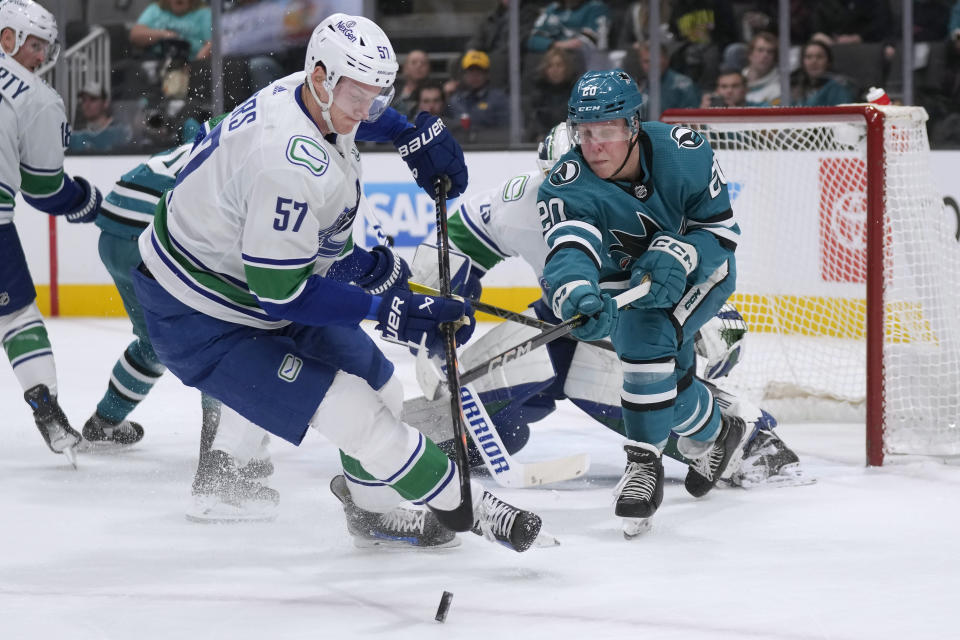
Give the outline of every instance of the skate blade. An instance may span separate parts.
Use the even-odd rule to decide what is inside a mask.
[[[548,548],[558,546],[561,544],[558,538],[548,532],[541,529],[531,546],[534,548]]]
[[[64,456],[72,466],[74,470],[78,469],[77,461],[77,457],[75,449],[76,447],[74,446],[65,448],[62,452]]]
[[[271,522],[275,520],[278,514],[278,505],[271,503],[251,505],[241,508],[225,503],[215,498],[197,498],[193,507],[184,514],[187,521],[205,524],[226,524],[256,522]]]
[[[816,478],[806,474],[797,462],[780,468],[778,475],[768,476],[762,473],[756,474],[739,474],[732,479],[732,483],[744,489],[781,488],[810,485],[816,483]]]
[[[449,541],[441,544],[427,546],[414,544],[405,541],[384,539],[374,539],[364,538],[353,536],[353,542],[354,546],[359,549],[376,549],[386,551],[403,551],[426,552],[454,548],[461,545],[461,541],[459,537],[455,537]]]
[[[649,531],[652,527],[652,522],[651,518],[623,518],[623,535],[626,540],[631,540]]]
[[[91,441],[84,439],[76,446],[77,451],[86,454],[104,454],[109,455],[129,449],[137,443],[125,444],[120,444],[113,441]]]

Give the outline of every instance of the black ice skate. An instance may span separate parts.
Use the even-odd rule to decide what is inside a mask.
[[[118,423],[112,423],[95,412],[85,424],[82,430],[83,437],[87,444],[86,449],[93,451],[104,451],[115,450],[135,444],[143,438],[144,430],[139,423],[123,420]]]
[[[213,449],[201,458],[192,487],[194,505],[186,514],[186,519],[197,522],[235,522],[268,521],[276,518],[279,501],[279,494],[276,490],[243,478],[234,459],[223,451]]]
[[[649,529],[650,525],[649,520],[658,509],[663,499],[664,476],[661,453],[657,447],[648,443],[633,442],[623,445],[628,459],[623,476],[614,489],[616,498],[615,515],[625,518],[623,533],[629,539]]]
[[[742,418],[734,416],[723,415],[721,430],[711,448],[705,454],[691,461],[685,480],[685,487],[691,495],[698,498],[707,494],[716,484],[718,480],[729,465],[739,465],[743,455],[745,439],[750,435]]]
[[[777,487],[796,486],[814,483],[815,479],[804,474],[798,456],[771,430],[761,429],[753,439],[746,445],[743,461],[740,467],[732,476],[730,480],[732,484],[746,488],[752,488],[760,486],[773,486]]]
[[[348,529],[357,547],[413,548],[432,549],[454,547],[461,543],[454,532],[442,526],[434,513],[424,509],[416,509],[401,505],[386,513],[379,513],[365,510],[357,506],[350,495],[346,480],[343,475],[337,475],[331,480],[330,487],[331,491],[343,504]]]
[[[509,548],[519,552],[525,551],[533,545],[540,533],[542,522],[540,517],[532,512],[517,508],[501,500],[487,491],[483,491],[481,498],[474,506],[475,523],[471,531],[492,541],[498,542]]]
[[[81,441],[81,435],[70,426],[67,418],[47,386],[40,384],[31,388],[24,393],[24,398],[33,410],[36,425],[49,448],[55,453],[64,454],[75,468],[76,458],[74,447]]]

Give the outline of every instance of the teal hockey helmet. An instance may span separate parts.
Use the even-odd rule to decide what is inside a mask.
[[[643,99],[636,83],[630,75],[621,69],[590,71],[582,75],[573,87],[568,104],[568,120],[574,127],[578,124],[607,121],[622,118],[626,120],[632,134],[636,134],[639,129]]]

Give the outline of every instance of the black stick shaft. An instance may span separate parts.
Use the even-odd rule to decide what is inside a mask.
[[[441,328],[444,344],[447,384],[450,395],[451,413],[453,418],[454,448],[461,494],[461,503],[455,513],[451,513],[453,528],[462,531],[469,530],[473,525],[474,518],[470,482],[470,469],[467,445],[467,432],[462,408],[460,392],[461,384],[458,367],[455,336],[456,326],[452,323],[445,323]],[[449,256],[449,243],[447,227],[446,188],[443,175],[434,181],[437,230],[437,238],[440,284],[440,294],[445,297],[451,297],[451,282]]]

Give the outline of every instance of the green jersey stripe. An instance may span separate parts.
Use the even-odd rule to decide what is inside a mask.
[[[4,344],[4,348],[6,352],[8,359],[12,361],[28,353],[41,350],[50,349],[51,345],[46,331],[43,326],[36,326],[20,332],[7,340]]]
[[[34,174],[20,166],[21,180],[21,192],[26,195],[33,197],[39,197],[48,196],[55,193],[60,190],[63,184],[63,171],[61,170],[54,174],[46,175]]]
[[[483,268],[488,270],[500,262],[502,258],[490,249],[472,233],[461,217],[461,213],[458,209],[448,220],[448,232],[450,240],[456,245],[457,249],[465,253]]]
[[[313,272],[314,264],[310,264],[294,269],[273,268],[243,264],[247,282],[251,291],[255,292],[258,299],[277,304],[283,304],[292,300],[300,294],[307,280]]]

